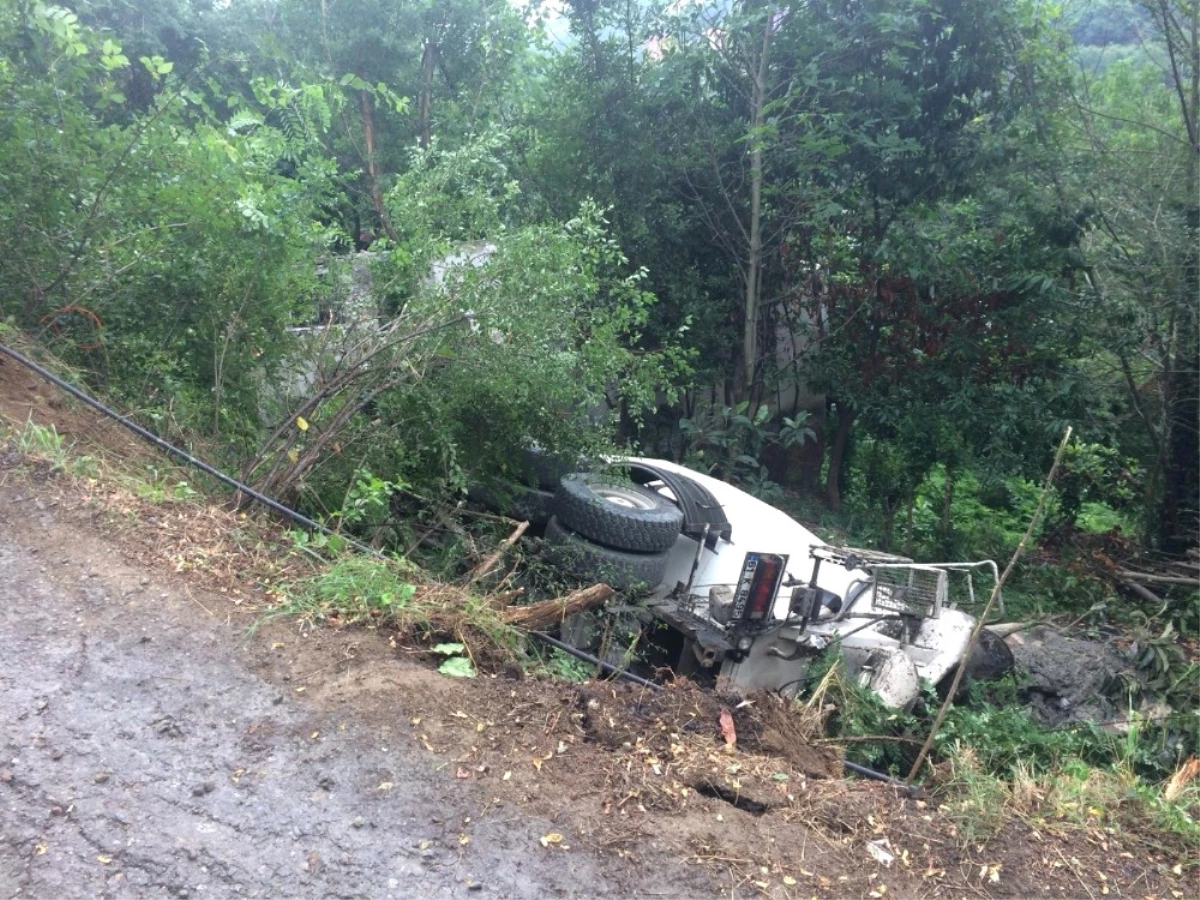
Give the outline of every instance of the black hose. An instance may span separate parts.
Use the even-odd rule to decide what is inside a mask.
[[[843,765],[846,770],[865,777],[887,783],[903,789],[911,796],[915,794],[918,789],[914,786],[894,777],[847,760],[843,760]]]
[[[366,545],[346,537],[240,482],[160,438],[128,418],[114,411],[18,352],[0,343],[0,352],[20,363],[97,411],[111,418],[139,436],[191,466],[209,475],[230,487],[241,492],[270,509],[289,518],[311,530],[338,537],[354,548],[380,558],[386,558],[382,553]]]
[[[660,690],[662,686],[604,661],[595,656],[556,639],[540,631],[533,631],[532,634],[541,640],[584,661],[589,662],[620,677],[624,678],[640,685],[656,690]]]

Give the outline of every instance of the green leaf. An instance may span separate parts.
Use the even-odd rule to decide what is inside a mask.
[[[439,667],[438,671],[448,676],[460,678],[474,678],[477,674],[473,665],[469,659],[455,656],[448,659]]]
[[[461,653],[465,650],[465,645],[461,643],[441,643],[432,647],[432,652],[447,656],[452,656]]]

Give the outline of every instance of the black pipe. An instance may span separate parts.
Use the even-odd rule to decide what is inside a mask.
[[[911,796],[917,791],[916,787],[894,777],[847,760],[843,760],[843,765],[846,770],[865,777],[891,784],[904,790]]]
[[[160,438],[131,420],[114,411],[18,352],[0,343],[0,352],[20,363],[97,411],[113,419],[149,442],[232,488],[245,494],[268,508],[293,520],[309,529],[340,538],[356,549],[382,559],[386,558],[381,552],[352,539],[338,534],[331,529],[291,509],[231,477]]]
[[[543,632],[535,631],[532,634],[547,643],[584,661],[589,662],[611,672],[618,677],[624,678],[640,685],[656,690],[660,690],[662,686],[604,661],[595,656],[549,636]]]

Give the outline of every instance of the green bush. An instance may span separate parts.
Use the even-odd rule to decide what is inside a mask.
[[[6,7],[0,19],[0,44],[23,49],[0,60],[0,152],[5,160],[0,218],[10,224],[3,238],[7,265],[0,269],[0,312],[50,342],[61,357],[87,368],[94,382],[167,433],[219,436],[234,458],[258,439],[260,387],[290,351],[285,326],[305,318],[315,276],[314,254],[328,236],[315,222],[316,208],[329,191],[333,170],[304,131],[287,133],[266,123],[266,118],[321,118],[322,88],[292,89],[279,82],[261,90],[255,102],[222,121],[210,108],[211,95],[176,77],[169,62],[156,56],[130,62],[113,39],[85,27],[64,8],[36,4]],[[149,109],[133,115],[108,115],[122,101],[116,75],[131,66],[145,70],[156,91]],[[227,96],[225,106],[245,104]]]

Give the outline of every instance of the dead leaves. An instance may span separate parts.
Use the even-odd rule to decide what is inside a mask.
[[[1173,801],[1180,795],[1190,782],[1200,775],[1200,760],[1191,755],[1172,775],[1163,790],[1163,798],[1169,802]]]

